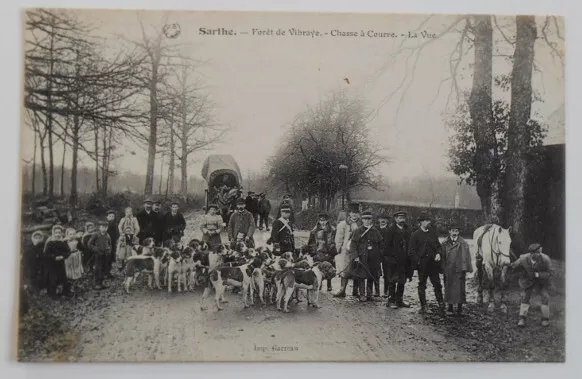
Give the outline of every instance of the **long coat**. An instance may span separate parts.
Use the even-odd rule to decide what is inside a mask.
[[[51,237],[48,238],[44,248],[45,262],[47,270],[47,279],[49,288],[54,287],[61,284],[65,284],[66,280],[67,280],[65,266],[65,259],[69,257],[70,253],[70,249],[66,241],[62,240],[56,240]],[[57,257],[61,257],[63,258],[57,261]]]
[[[329,224],[322,228],[319,223],[312,229],[308,241],[308,247],[311,254],[317,257],[316,261],[326,261],[333,264],[334,259],[333,258],[337,253],[335,245],[335,237],[336,229]]]
[[[445,281],[445,301],[450,304],[462,304],[466,302],[465,274],[473,271],[469,246],[463,238],[460,237],[454,242],[449,238],[444,242],[441,250],[443,269]]]
[[[289,219],[286,224],[279,218],[273,222],[271,231],[271,235],[269,239],[271,243],[279,243],[281,253],[290,252],[294,252],[295,248],[293,229],[292,223]]]
[[[352,222],[349,218],[338,223],[335,236],[335,246],[338,253],[335,257],[336,269],[339,277],[349,277],[348,267],[352,261],[352,257],[350,255],[350,241],[353,233],[361,224],[360,220]]]
[[[157,214],[152,211],[148,213],[143,209],[135,216],[138,221],[140,232],[139,230],[138,237],[140,242],[147,238],[155,238],[157,233],[157,229],[156,229],[158,225]],[[157,243],[162,241],[156,241]]]
[[[350,244],[350,249],[349,253],[352,263],[347,271],[352,278],[364,279],[377,278],[381,276],[381,267],[382,247],[383,241],[382,236],[378,230],[374,227],[368,228],[361,226],[354,231]],[[353,262],[354,258],[359,258],[359,262]]]

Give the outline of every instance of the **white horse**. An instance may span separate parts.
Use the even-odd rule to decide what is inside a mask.
[[[507,270],[511,261],[511,252],[510,248],[511,242],[510,232],[511,228],[505,229],[498,225],[494,224],[487,224],[476,229],[473,235],[473,240],[476,247],[475,253],[476,258],[478,289],[478,303],[483,305],[483,285],[489,290],[485,293],[488,295],[485,302],[488,302],[488,311],[493,312],[495,308],[495,297],[494,290],[497,289],[500,293],[500,309],[503,313],[507,313],[507,307],[505,303],[505,289],[507,286]]]

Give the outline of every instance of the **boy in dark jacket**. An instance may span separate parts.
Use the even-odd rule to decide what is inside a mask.
[[[107,214],[107,219],[108,225],[107,232],[111,239],[112,243],[111,252],[108,258],[105,262],[104,271],[106,278],[111,279],[114,277],[111,273],[112,268],[115,257],[116,242],[119,240],[120,235],[115,215],[115,211],[109,210]]]
[[[103,273],[104,264],[111,252],[112,246],[111,239],[108,233],[107,234],[108,225],[107,221],[101,221],[99,224],[99,231],[92,236],[88,243],[89,250],[94,254],[95,264],[95,285],[94,289],[100,290],[106,288],[103,283],[104,277],[104,271]]]

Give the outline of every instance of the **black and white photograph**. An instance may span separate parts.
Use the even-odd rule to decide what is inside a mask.
[[[566,280],[565,23],[562,15],[353,13],[37,8],[22,9],[22,72],[20,137],[20,230],[18,256],[15,356],[22,362],[566,362]]]

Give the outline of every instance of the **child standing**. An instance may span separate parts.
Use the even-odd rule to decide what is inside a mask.
[[[44,287],[43,266],[43,260],[42,262],[44,245],[43,244],[45,237],[42,231],[35,231],[31,237],[31,244],[26,245],[23,250],[22,261],[23,283],[26,288],[35,288],[35,290],[39,290]]]
[[[120,220],[118,229],[120,234],[117,249],[117,259],[120,265],[120,270],[123,270],[126,259],[132,255],[132,250],[133,246],[139,244],[137,236],[140,231],[139,224],[137,218],[133,216],[132,208],[128,206],[125,210],[125,216]]]
[[[94,264],[94,259],[93,254],[89,248],[88,250],[88,242],[89,240],[95,232],[95,226],[93,222],[88,221],[85,225],[85,231],[82,236],[81,241],[82,249],[81,249],[83,257],[83,264],[85,268],[85,271],[92,271]]]
[[[107,232],[108,222],[102,220],[99,224],[99,231],[92,236],[89,240],[88,245],[89,250],[93,253],[95,264],[95,284],[94,289],[99,290],[106,288],[103,282],[104,280],[104,263],[108,258],[109,254],[111,254],[111,238]]]
[[[44,248],[45,261],[47,270],[47,291],[50,297],[55,297],[57,294],[57,288],[62,285],[62,294],[69,297],[71,294],[69,282],[67,280],[64,260],[70,255],[70,250],[68,244],[63,240],[64,228],[60,225],[55,225],[52,229],[52,235],[48,238]]]
[[[530,299],[533,291],[540,292],[541,298],[542,326],[549,326],[549,295],[550,281],[552,268],[550,259],[547,255],[542,253],[542,246],[538,243],[532,243],[528,249],[528,253],[522,255],[514,262],[509,266],[513,269],[520,269],[522,274],[519,280],[519,284],[523,291],[520,309],[518,326],[524,327],[530,304]]]
[[[75,293],[75,282],[82,277],[84,272],[82,262],[82,255],[79,249],[79,240],[75,229],[70,228],[66,230],[66,237],[65,239],[67,243],[71,253],[68,258],[65,259],[65,263],[66,277],[70,281],[72,288],[72,292]]]

